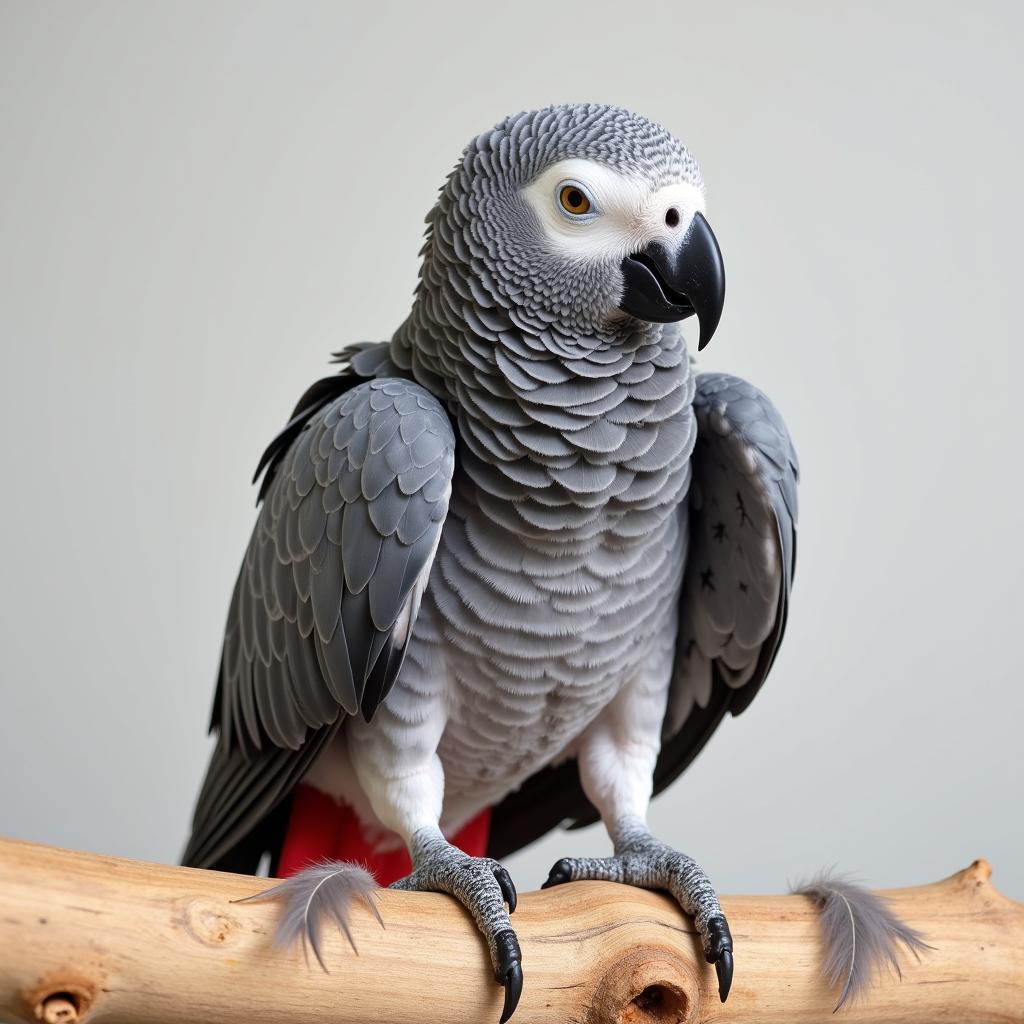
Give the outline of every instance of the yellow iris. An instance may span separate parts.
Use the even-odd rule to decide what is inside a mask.
[[[562,187],[559,193],[559,200],[563,209],[572,214],[579,215],[587,213],[590,209],[591,205],[590,201],[580,188],[569,184]]]

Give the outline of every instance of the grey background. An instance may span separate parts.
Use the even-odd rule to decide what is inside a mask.
[[[467,139],[510,111],[560,100],[595,99],[628,105],[669,125],[703,161],[710,215],[726,257],[730,292],[720,332],[701,364],[749,376],[783,409],[803,461],[800,555],[789,635],[766,689],[744,717],[726,723],[690,772],[652,810],[655,830],[702,861],[722,891],[774,891],[822,865],[838,864],[881,886],[935,880],[986,854],[1004,892],[1024,898],[1021,643],[1019,316],[1022,236],[1020,6],[615,3],[414,6],[227,3],[3,3],[0,9],[0,537],[4,538],[0,595],[0,834],[169,862],[178,855],[209,746],[205,729],[229,593],[254,516],[249,477],[260,452],[335,346],[388,336],[409,309],[424,213]],[[557,856],[607,849],[601,831],[552,836],[508,862],[522,889],[537,886]]]

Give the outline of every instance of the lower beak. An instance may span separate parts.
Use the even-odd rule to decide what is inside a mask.
[[[625,258],[622,264],[624,291],[618,307],[628,314],[642,320],[661,323],[678,322],[696,313],[700,324],[698,350],[705,348],[718,326],[724,305],[725,285],[724,265],[716,238],[703,215],[697,212],[681,243],[674,250],[660,240],[651,243],[644,249]]]

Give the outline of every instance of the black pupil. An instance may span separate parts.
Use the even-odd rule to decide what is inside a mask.
[[[570,207],[576,208],[582,206],[584,202],[584,199],[580,191],[576,189],[570,189],[567,194],[567,202]]]

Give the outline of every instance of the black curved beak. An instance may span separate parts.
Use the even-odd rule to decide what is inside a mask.
[[[696,314],[700,324],[698,350],[704,349],[717,329],[724,303],[725,289],[724,265],[716,238],[703,215],[696,213],[681,243],[673,249],[661,241],[652,242],[644,249],[625,258],[622,265],[625,288],[618,307],[628,314],[646,321],[663,323],[676,322]]]

